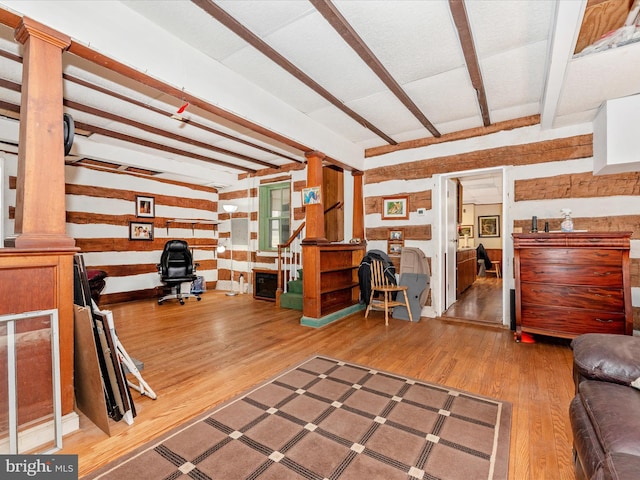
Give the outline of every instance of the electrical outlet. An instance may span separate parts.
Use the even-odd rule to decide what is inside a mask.
[[[417,215],[422,216],[426,215],[426,209],[424,208],[418,208],[417,211]]]

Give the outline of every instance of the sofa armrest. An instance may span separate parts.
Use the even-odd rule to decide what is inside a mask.
[[[615,453],[608,455],[606,460],[607,466],[604,470],[604,476],[605,480],[634,480],[640,478],[640,457],[634,455],[622,453]]]
[[[640,337],[609,334],[582,334],[571,341],[574,357],[574,373],[577,378],[581,377],[626,385],[631,385],[635,380],[640,378]]]

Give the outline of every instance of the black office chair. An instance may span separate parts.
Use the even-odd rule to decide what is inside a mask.
[[[158,304],[162,304],[165,300],[174,299],[178,299],[183,306],[185,298],[194,297],[200,302],[201,298],[198,294],[192,293],[181,293],[181,286],[183,282],[193,282],[198,277],[195,274],[197,263],[193,264],[193,258],[186,241],[180,240],[171,240],[166,242],[162,253],[160,262],[157,266],[161,279],[167,286],[171,288],[171,294],[166,295],[158,300]]]

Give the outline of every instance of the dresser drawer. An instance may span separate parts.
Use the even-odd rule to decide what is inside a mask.
[[[576,248],[571,249],[567,248],[525,248],[519,251],[520,265],[538,265],[542,263],[563,264],[578,264],[608,266],[620,266],[622,262],[622,252],[619,250],[596,250]]]
[[[559,285],[536,283],[521,283],[521,301],[523,305],[537,305],[548,306],[550,305],[562,307],[585,309],[597,309],[602,311],[615,312],[620,312],[624,311],[624,300],[622,288],[611,288],[591,286],[581,286]]]
[[[529,282],[559,284],[574,285],[585,285],[614,287],[623,285],[623,278],[621,266],[583,265],[578,264],[566,265],[554,264],[520,265],[520,278],[521,282]]]
[[[548,331],[551,336],[553,333],[574,336],[586,333],[602,333],[625,334],[625,318],[624,313],[612,313],[593,310],[562,308],[563,307],[522,306],[520,324],[525,331],[529,327],[540,330]]]

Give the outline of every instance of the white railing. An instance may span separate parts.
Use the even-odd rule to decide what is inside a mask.
[[[302,267],[302,252],[301,243],[304,236],[305,222],[303,222],[294,232],[288,240],[283,244],[278,245],[278,285],[276,295],[276,302],[279,307],[280,294],[288,292],[288,281],[299,279],[299,271]]]

